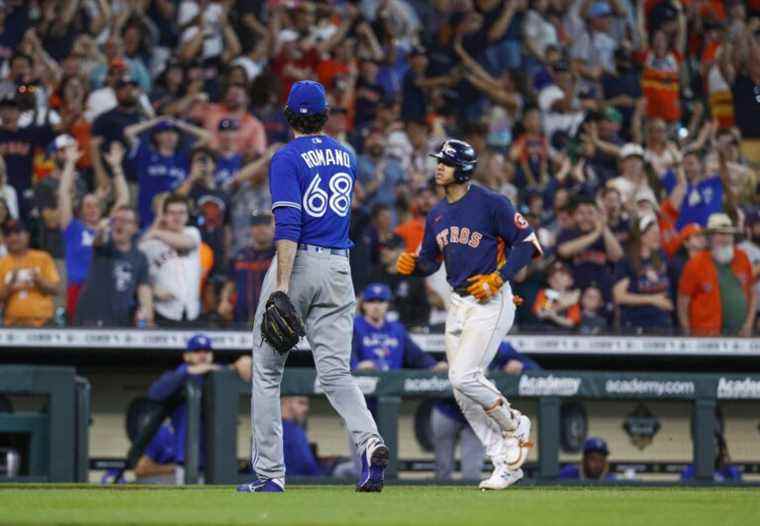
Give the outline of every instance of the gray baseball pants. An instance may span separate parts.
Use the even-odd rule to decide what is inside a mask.
[[[382,441],[373,418],[366,405],[365,399],[350,374],[350,360],[354,314],[356,302],[348,257],[331,254],[327,251],[297,250],[288,294],[304,321],[306,336],[313,354],[320,386],[332,405],[343,420],[359,451],[363,451],[370,440],[374,438]],[[284,478],[285,472],[284,466],[280,401],[280,386],[287,354],[280,354],[264,341],[261,335],[261,325],[265,302],[276,286],[277,263],[275,258],[265,277],[254,322],[253,335],[254,347],[252,355],[252,396],[251,407],[253,432],[252,449],[252,466],[258,478]]]

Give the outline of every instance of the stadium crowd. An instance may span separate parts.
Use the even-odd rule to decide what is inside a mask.
[[[521,275],[514,287],[523,300],[517,319],[519,329],[592,334],[614,330],[641,333],[750,336],[757,328],[760,245],[760,3],[756,0],[322,0],[0,0],[0,298],[5,326],[247,326],[257,306],[260,283],[273,255],[267,170],[270,157],[289,136],[281,108],[293,81],[316,78],[328,88],[330,112],[326,130],[357,153],[358,175],[353,206],[351,262],[357,294],[372,282],[389,285],[398,319],[411,330],[440,325],[449,294],[444,277],[410,278],[397,275],[393,264],[399,252],[419,245],[426,214],[441,194],[429,183],[435,161],[427,156],[449,135],[469,141],[480,155],[474,182],[508,195],[537,232],[547,255]]]

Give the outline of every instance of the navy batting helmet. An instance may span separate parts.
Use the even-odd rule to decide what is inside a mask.
[[[436,158],[441,162],[456,169],[454,174],[457,182],[464,182],[470,179],[474,172],[477,161],[477,155],[473,147],[468,143],[464,141],[453,139],[449,139],[443,143],[439,152],[430,155]]]

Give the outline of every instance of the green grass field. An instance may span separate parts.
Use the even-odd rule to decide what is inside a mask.
[[[289,487],[286,494],[236,494],[232,487],[209,487],[194,489],[154,489],[126,487],[115,489],[57,487],[49,489],[40,486],[3,488],[0,484],[0,524],[5,525],[167,525],[331,525],[375,525],[454,526],[473,525],[542,526],[546,525],[611,526],[632,525],[655,526],[720,526],[760,524],[760,493],[757,489],[619,488],[515,488],[506,491],[484,493],[469,487],[390,486],[381,494],[355,494],[349,486]]]

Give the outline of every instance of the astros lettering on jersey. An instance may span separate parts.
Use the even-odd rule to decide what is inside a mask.
[[[448,282],[456,290],[467,286],[467,278],[479,274],[489,274],[501,268],[506,260],[509,249],[519,242],[532,242],[539,254],[542,250],[533,231],[523,216],[516,211],[508,198],[473,184],[463,198],[451,204],[445,198],[434,206],[427,217],[424,236],[419,255],[419,266],[432,272],[440,266],[441,260],[445,261]]]

